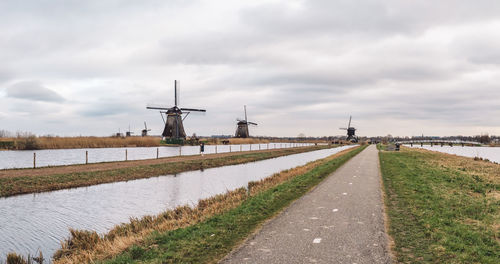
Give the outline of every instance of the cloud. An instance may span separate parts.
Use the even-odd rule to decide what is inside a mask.
[[[338,130],[352,114],[361,135],[410,134],[428,129],[430,134],[441,133],[456,134],[476,133],[478,126],[492,128],[491,133],[500,133],[500,125],[490,117],[500,115],[497,100],[500,96],[497,81],[500,77],[500,2],[495,0],[461,1],[340,0],[210,1],[106,1],[72,1],[68,3],[31,1],[21,3],[12,0],[0,2],[0,59],[2,63],[0,70],[0,111],[7,115],[10,128],[23,127],[20,116],[43,110],[34,129],[41,129],[48,134],[52,128],[58,133],[84,133],[88,131],[100,135],[108,135],[117,128],[129,125],[141,127],[144,120],[160,133],[163,125],[158,113],[144,109],[147,103],[172,105],[173,99],[173,79],[181,80],[181,106],[207,108],[206,116],[190,115],[186,120],[187,131],[201,135],[234,133],[235,117],[241,117],[242,106],[247,105],[253,121],[260,123],[254,132],[263,135],[286,136],[305,132],[309,135],[327,135],[344,133]],[[60,127],[46,125],[52,120],[62,120]]]
[[[24,82],[19,82],[12,85],[6,88],[7,97],[36,101],[51,102],[62,102],[66,100],[56,92],[48,88],[44,87],[41,83],[37,82],[29,81],[22,81]]]

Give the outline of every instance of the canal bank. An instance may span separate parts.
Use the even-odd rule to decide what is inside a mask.
[[[97,164],[64,166],[51,168],[29,169],[0,170],[0,197],[4,197],[21,194],[40,192],[93,185],[98,184],[122,181],[145,178],[168,174],[174,174],[186,171],[230,165],[240,164],[300,153],[327,148],[332,146],[312,146],[283,149],[276,149],[247,152],[222,153],[216,154],[172,157],[157,159],[120,162],[101,163]]]
[[[389,233],[394,241],[393,249],[398,263],[500,263],[500,165],[485,161],[419,149],[403,148],[398,152],[380,150],[381,168],[386,196],[386,203],[389,222]]]

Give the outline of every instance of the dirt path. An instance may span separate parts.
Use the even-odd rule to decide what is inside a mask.
[[[0,178],[5,178],[26,176],[31,177],[38,176],[73,173],[78,172],[85,172],[102,171],[125,168],[148,165],[163,164],[161,163],[176,162],[198,160],[207,160],[216,158],[234,156],[253,153],[262,153],[287,150],[285,149],[273,149],[269,150],[246,151],[226,153],[212,154],[207,154],[203,156],[197,155],[168,157],[155,159],[128,161],[110,162],[81,165],[75,165],[51,167],[45,167],[33,169],[18,169],[0,170]],[[301,147],[292,149],[299,149],[310,148],[312,147]]]

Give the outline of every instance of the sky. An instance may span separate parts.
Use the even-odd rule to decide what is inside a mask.
[[[250,128],[253,135],[274,136],[329,136],[345,134],[339,127],[346,127],[350,115],[359,136],[477,135],[481,134],[500,135],[500,0],[450,0],[428,1],[390,0],[303,0],[203,1],[159,0],[155,1],[111,0],[82,1],[62,0],[1,0],[0,5],[0,130],[33,132],[39,135],[82,136],[106,136],[130,129],[139,135],[145,121],[153,134],[161,134],[163,122],[158,111],[145,109],[148,104],[172,106],[174,102],[174,80],[180,80],[180,107],[207,109],[206,114],[192,113],[184,121],[187,135],[234,135],[237,118],[244,118],[243,105],[247,105],[249,121],[257,122],[258,126]]]

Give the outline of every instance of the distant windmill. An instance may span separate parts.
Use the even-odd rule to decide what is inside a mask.
[[[160,110],[160,113],[164,121],[165,125],[162,135],[165,138],[173,138],[177,139],[182,138],[186,138],[186,134],[184,130],[183,124],[183,120],[188,116],[190,112],[207,112],[203,109],[183,108],[178,108],[179,100],[179,81],[175,80],[174,82],[175,98],[175,103],[173,107],[157,107],[149,106],[145,108],[149,109]],[[166,121],[163,117],[163,113],[167,116]],[[183,119],[182,117],[182,113],[186,113]]]
[[[237,119],[238,122],[235,136],[237,138],[247,138],[250,136],[249,133],[248,125],[257,125],[257,124],[253,122],[249,122],[247,119],[247,117],[246,104],[244,107],[245,116],[245,120]]]
[[[128,137],[133,136],[131,135],[135,132],[131,132],[130,127],[130,126],[129,124],[128,131],[126,131],[126,137]]]
[[[142,130],[141,133],[142,137],[146,137],[148,135],[148,131],[151,131],[151,129],[148,129],[147,126],[146,122],[144,122],[145,127],[146,128]]]
[[[356,142],[358,141],[357,137],[355,135],[356,128],[352,127],[351,128],[351,124],[352,116],[350,116],[349,122],[347,128],[339,128],[342,130],[347,130],[347,137],[346,139],[347,141]]]

